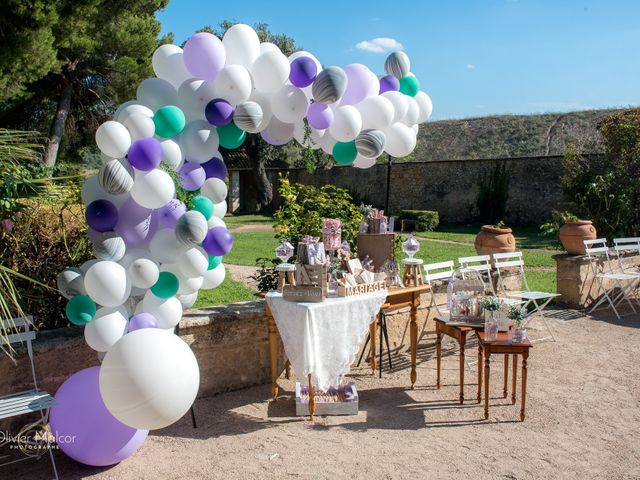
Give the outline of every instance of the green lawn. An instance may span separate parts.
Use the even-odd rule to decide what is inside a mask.
[[[441,240],[445,240],[473,244],[476,236],[480,230],[480,226],[456,226],[440,226],[437,230],[430,232],[417,232],[415,235],[422,238],[427,238]],[[518,248],[527,249],[555,249],[559,248],[556,240],[552,237],[542,235],[539,229],[535,227],[514,227],[514,233]]]
[[[257,224],[266,224],[270,225],[273,224],[273,218],[269,216],[259,215],[235,215],[233,216],[226,216],[224,220],[228,228],[234,228],[242,225]]]
[[[278,244],[273,232],[237,232],[233,234],[233,248],[224,258],[224,263],[239,265],[256,266],[256,258],[261,257],[265,257],[270,259],[275,258],[275,249]]]
[[[254,295],[254,291],[243,284],[239,282],[232,280],[227,269],[227,274],[223,283],[215,289],[205,290],[201,290],[198,295],[198,299],[193,308],[197,308],[207,306],[212,306],[239,302],[257,299]]]

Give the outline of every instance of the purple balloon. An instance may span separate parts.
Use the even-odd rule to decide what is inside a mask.
[[[289,79],[294,86],[301,88],[307,87],[312,84],[317,75],[317,66],[314,60],[307,56],[302,56],[297,58],[291,63]]]
[[[215,126],[224,126],[229,124],[233,118],[233,108],[230,103],[225,100],[220,98],[216,98],[208,102],[205,108],[205,117],[209,123]]]
[[[114,230],[123,238],[127,247],[136,247],[145,245],[154,235],[158,227],[158,217],[154,210],[145,208],[136,203],[131,197],[120,207],[119,214],[119,220]]]
[[[334,116],[333,110],[325,104],[320,102],[314,102],[309,107],[307,113],[307,120],[312,128],[320,130],[328,128],[332,123]]]
[[[128,152],[128,162],[135,168],[142,171],[151,171],[159,165],[162,159],[162,147],[160,142],[156,139],[151,137],[141,138],[133,143]]]
[[[184,203],[177,199],[172,199],[164,206],[157,210],[157,217],[160,224],[164,227],[171,228],[175,228],[176,223],[179,218],[187,211],[187,209]]]
[[[185,162],[178,172],[181,182],[183,188],[188,191],[194,191],[200,188],[206,179],[206,174],[204,169],[199,164],[191,162]]]
[[[223,180],[227,177],[228,173],[227,168],[223,160],[214,156],[212,159],[200,165],[205,170],[206,178],[218,178]]]
[[[391,75],[388,75],[380,78],[380,84],[379,95],[387,91],[399,91],[400,85],[399,80],[395,77]]]
[[[141,329],[146,328],[157,328],[157,321],[155,317],[149,313],[143,312],[135,315],[131,317],[128,323],[128,332],[130,332]]]
[[[378,91],[379,83],[376,76],[365,66],[361,64],[356,63],[345,66],[344,71],[347,77],[347,86],[344,94],[341,100],[341,105],[354,105],[365,99],[370,93],[374,93]]]
[[[224,66],[226,57],[225,48],[220,40],[212,34],[207,32],[200,32],[189,38],[184,47],[183,52],[183,60],[188,71],[196,78],[212,81]]]
[[[222,256],[226,254],[231,250],[233,243],[233,239],[229,230],[223,227],[215,227],[209,230],[202,244],[202,246],[207,253],[213,256]]]
[[[60,387],[55,396],[57,403],[50,411],[50,427],[57,444],[69,457],[83,464],[94,466],[107,466],[121,462],[133,454],[141,447],[148,435],[148,431],[132,428],[123,424],[110,413],[103,402],[99,387],[99,377],[100,367],[96,366],[79,371],[67,379]]]
[[[103,199],[99,199],[92,202],[87,206],[85,214],[86,221],[90,228],[91,228],[97,232],[105,232],[113,230],[117,224],[119,219],[117,207],[112,202]]]

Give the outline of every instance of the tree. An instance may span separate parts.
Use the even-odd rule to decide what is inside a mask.
[[[8,0],[0,12],[0,111],[0,122],[13,127],[48,130],[49,134],[43,161],[48,166],[55,165],[64,138],[68,147],[88,144],[96,127],[111,113],[115,105],[135,95],[135,89],[142,79],[153,75],[150,58],[159,43],[160,25],[154,14],[167,5],[168,0],[65,0]],[[66,135],[70,123],[75,128]]]

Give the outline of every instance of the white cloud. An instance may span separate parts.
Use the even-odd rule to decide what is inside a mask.
[[[466,67],[468,70],[475,70],[476,68],[476,66],[472,64],[467,64]]]
[[[383,53],[391,51],[399,50],[403,50],[403,45],[395,39],[386,37],[380,37],[369,40],[365,40],[360,42],[356,44],[356,49],[363,50],[368,52],[377,53]]]

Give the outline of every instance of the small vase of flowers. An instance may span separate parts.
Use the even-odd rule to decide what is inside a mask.
[[[526,308],[518,305],[511,305],[507,312],[507,316],[509,319],[514,321],[514,333],[512,339],[513,343],[521,343],[525,341],[527,337],[526,331],[524,327],[524,322],[527,312]]]
[[[502,301],[499,297],[493,296],[486,296],[481,301],[481,305],[485,312],[485,320],[484,325],[485,339],[488,341],[493,341],[497,340],[497,335],[499,328],[496,312],[501,308]]]

